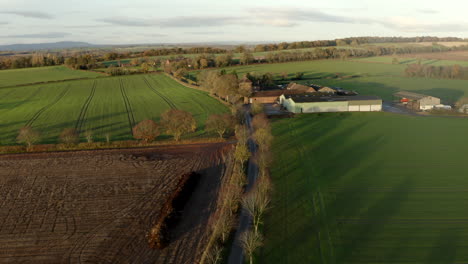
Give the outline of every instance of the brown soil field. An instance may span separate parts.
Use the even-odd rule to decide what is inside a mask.
[[[228,176],[223,175],[227,169],[222,159],[233,147],[228,143],[214,143],[137,149],[90,151],[63,153],[48,153],[5,155],[0,155],[0,263],[191,263],[198,263],[209,236],[208,227],[208,219],[215,209],[219,188]],[[151,249],[148,244],[147,236],[162,206],[183,174],[193,171],[201,173],[201,180],[183,212],[181,221],[175,229],[169,246],[163,250]]]
[[[451,52],[431,53],[407,54],[399,54],[398,57],[407,58],[416,58],[429,59],[442,60],[463,61],[468,61],[468,51],[449,51]]]

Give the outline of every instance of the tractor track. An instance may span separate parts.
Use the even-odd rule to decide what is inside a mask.
[[[120,89],[127,113],[128,120],[131,134],[133,135],[133,128],[135,125],[136,124],[129,98],[128,98],[122,79],[119,79],[120,87]]]
[[[143,79],[147,85],[150,90],[154,92],[154,93],[160,97],[173,109],[177,109],[177,106],[170,100],[156,89],[152,87],[148,80],[145,78],[147,77],[143,77]]]
[[[70,87],[67,87],[64,91],[55,98],[55,100],[43,107],[38,111],[37,111],[31,119],[27,122],[25,126],[32,126],[32,125],[42,114],[44,112],[48,109],[53,106],[61,100],[70,89]]]
[[[85,120],[86,115],[90,104],[95,94],[97,83],[98,82],[94,81],[93,84],[90,94],[85,102],[81,108],[79,116],[75,125],[75,130],[79,133],[81,133],[82,127]]]

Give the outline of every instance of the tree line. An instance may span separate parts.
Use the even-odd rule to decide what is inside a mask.
[[[328,47],[350,45],[372,44],[379,43],[408,43],[431,42],[461,42],[466,41],[465,39],[453,37],[447,37],[443,38],[428,36],[422,36],[420,37],[357,37],[329,40],[306,41],[294,42],[284,42],[277,44],[259,44],[255,46],[254,50],[257,52],[272,51],[276,51],[292,49],[298,49],[320,47]]]
[[[438,66],[430,65],[424,65],[420,63],[414,64],[409,64],[405,70],[405,76],[410,77],[420,77],[431,78],[452,79],[464,79],[464,80],[468,79],[468,67],[463,67],[459,65]]]
[[[0,58],[0,70],[9,69],[15,69],[35,67],[50,66],[60,65],[64,64],[65,60],[63,56],[58,56],[53,54],[47,53],[45,54],[41,53],[37,53],[30,56],[20,56]]]
[[[157,137],[164,133],[168,135],[172,135],[175,141],[180,141],[183,135],[197,131],[197,124],[192,114],[186,111],[175,109],[169,109],[161,115],[161,119],[159,123],[149,119],[142,121],[133,127],[132,132],[134,138],[138,140],[143,144],[149,144],[156,140]],[[235,120],[233,116],[228,114],[215,114],[208,117],[205,127],[205,131],[217,134],[221,139],[234,131],[235,124]],[[73,128],[65,128],[59,136],[59,141],[66,147],[71,147],[80,143],[81,136],[85,136],[86,142],[90,144],[94,142],[94,136],[92,130],[83,131],[79,131]],[[35,145],[41,141],[42,137],[40,132],[30,126],[25,126],[18,131],[17,142],[25,145],[27,151],[31,151]],[[110,144],[110,135],[106,133],[106,142]]]

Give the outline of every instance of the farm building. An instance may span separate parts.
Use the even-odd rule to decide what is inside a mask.
[[[250,98],[250,103],[256,103],[269,104],[277,102],[280,96],[284,94],[286,95],[303,94],[304,94],[304,91],[286,90],[272,90],[268,91],[261,91],[254,93],[253,94]]]
[[[376,96],[348,96],[322,95],[303,94],[301,95],[282,95],[280,98],[280,103],[289,111],[293,113],[308,113],[331,112],[367,112],[382,111],[382,99]]]
[[[402,92],[395,93],[394,96],[400,99],[400,103],[401,103],[405,105],[409,108],[415,110],[430,110],[435,108],[440,105],[441,105],[441,101],[440,98],[430,96],[426,95],[409,92],[405,91],[400,91]]]

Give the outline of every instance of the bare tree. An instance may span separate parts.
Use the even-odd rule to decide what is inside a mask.
[[[146,143],[149,143],[155,140],[160,134],[159,126],[158,125],[155,121],[151,120],[143,120],[133,128],[133,135],[135,139],[139,139]]]
[[[255,154],[254,159],[256,163],[259,168],[260,174],[261,176],[265,176],[267,171],[270,166],[272,162],[271,152],[267,149],[263,148],[260,148]]]
[[[172,109],[162,114],[161,118],[162,126],[166,129],[167,133],[173,135],[176,141],[179,141],[182,135],[186,133],[193,132],[196,130],[196,122],[191,113],[182,110]]]
[[[253,115],[259,114],[264,112],[264,109],[262,104],[258,103],[252,103],[251,106],[251,111]]]
[[[207,253],[206,258],[208,264],[217,264],[221,263],[222,259],[222,251],[223,251],[222,247],[218,245],[214,245],[209,249]]]
[[[257,182],[251,191],[245,195],[242,201],[243,208],[251,215],[253,222],[255,232],[258,232],[259,227],[262,222],[262,219],[264,214],[268,208],[270,201],[269,195],[267,192],[263,192],[259,186]]]
[[[238,144],[241,144],[246,145],[249,138],[249,132],[246,126],[244,125],[237,125],[235,129],[235,134],[238,141]]]
[[[84,134],[87,141],[87,143],[92,143],[93,141],[93,134],[92,130],[86,130]]]
[[[251,154],[248,149],[247,145],[243,144],[238,144],[237,143],[236,148],[234,155],[236,161],[241,165],[242,169],[244,168],[244,165],[246,161],[250,158]]]
[[[22,128],[21,128],[17,137],[17,142],[21,144],[26,144],[28,152],[32,149],[33,144],[37,143],[40,139],[41,138],[40,133],[36,131],[30,126],[26,126]]]
[[[226,132],[232,131],[235,122],[232,116],[228,114],[220,115],[215,115],[217,114],[209,116],[209,117],[206,122],[206,129],[209,131],[213,131],[217,133],[221,137],[219,138],[223,138]]]
[[[264,150],[268,150],[269,149],[271,145],[273,140],[273,136],[271,134],[270,130],[265,128],[260,128],[256,130],[253,135],[253,138],[260,148]]]
[[[253,257],[255,252],[258,248],[262,246],[263,242],[263,239],[260,233],[250,230],[245,232],[241,235],[241,245],[249,259],[249,264],[253,264]]]
[[[65,128],[62,132],[59,137],[61,142],[67,145],[73,145],[79,143],[79,134],[75,129],[71,128]]]
[[[266,114],[262,113],[254,116],[252,120],[252,125],[254,129],[265,128],[265,129],[269,129],[271,128],[269,120]]]

